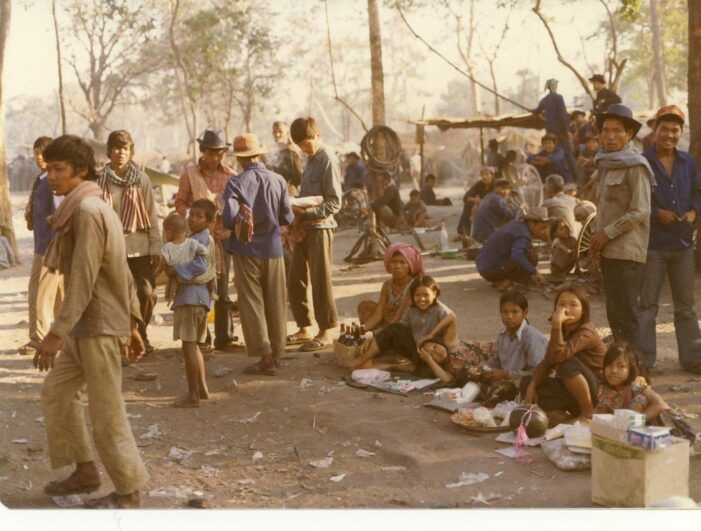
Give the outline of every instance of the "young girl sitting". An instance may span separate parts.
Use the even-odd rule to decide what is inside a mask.
[[[593,401],[597,396],[597,389],[602,376],[603,360],[606,349],[604,344],[590,320],[590,312],[587,293],[582,287],[576,284],[566,284],[558,290],[551,319],[551,334],[544,360],[537,366],[532,379],[525,377],[521,383],[522,394],[525,403],[536,403],[546,411],[553,426],[569,415],[573,415],[583,420],[590,419],[594,411]]]
[[[566,220],[562,219],[556,219],[551,226],[551,237],[553,240],[551,254],[551,273],[552,277],[562,279],[570,272],[576,263],[577,253],[577,239],[572,236],[572,231]]]
[[[440,364],[447,362],[447,349],[457,344],[457,320],[454,312],[438,300],[440,290],[435,280],[429,276],[420,276],[410,284],[410,297],[413,302],[398,322],[393,323],[379,331],[362,345],[360,356],[350,368],[354,369],[371,366],[371,359],[382,353],[394,352],[400,357],[394,367],[412,371],[416,369],[421,359],[420,354],[421,349],[429,353],[423,356],[432,358],[431,353],[435,352]],[[439,343],[434,347],[433,343]]]
[[[599,388],[597,404],[595,409],[595,413],[612,413],[617,409],[631,409],[645,414],[649,422],[659,416],[661,412],[669,408],[665,401],[648,385],[644,377],[638,375],[639,360],[632,346],[625,343],[612,343],[606,352],[603,363],[604,381]]]
[[[379,302],[367,300],[361,301],[358,305],[357,312],[361,323],[365,325],[366,330],[374,330],[398,321],[411,305],[411,298],[409,294],[409,286],[414,278],[425,274],[423,260],[419,251],[410,244],[400,242],[392,244],[387,248],[384,258],[384,265],[391,278],[383,283],[380,295]]]

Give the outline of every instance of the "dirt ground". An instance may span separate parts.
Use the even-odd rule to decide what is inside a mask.
[[[535,458],[533,465],[520,464],[493,451],[503,446],[492,437],[467,435],[451,422],[447,413],[422,406],[432,397],[422,394],[404,397],[349,388],[343,382],[344,370],[335,365],[331,350],[312,355],[289,350],[276,377],[258,377],[241,374],[248,361],[244,352],[218,352],[206,365],[212,399],[197,410],[174,409],[170,404],[185,388],[184,368],[168,322],[170,313],[162,301],[162,287],[157,312],[166,322],[150,327],[150,338],[157,352],[124,371],[124,394],[131,425],[151,477],[142,497],[145,508],[184,508],[188,499],[203,495],[210,506],[224,508],[325,508],[590,507],[590,472],[559,472],[538,448],[528,450]],[[48,461],[40,397],[42,378],[31,366],[31,359],[16,355],[16,349],[27,340],[27,280],[31,259],[31,236],[20,220],[26,193],[13,196],[24,266],[0,272],[0,427],[0,502],[11,508],[56,508],[55,503],[41,491],[45,482],[67,476],[69,469],[52,471]],[[458,313],[460,339],[493,340],[499,328],[498,294],[477,275],[473,262],[427,258],[427,270],[440,281],[442,301]],[[679,371],[669,292],[664,291],[657,332],[662,370],[654,377],[654,387],[668,401],[695,415],[701,412],[701,379]],[[364,298],[376,299],[386,274],[380,261],[349,270],[342,259],[359,235],[352,229],[336,235],[334,277],[335,295],[342,321],[351,322],[357,302]],[[552,303],[539,293],[530,294],[530,322],[545,333]],[[691,458],[690,497],[701,499],[701,460]],[[432,212],[454,232],[460,207],[432,208]],[[446,488],[464,472],[489,474],[484,482],[464,487]],[[607,334],[603,297],[592,300],[593,320],[603,334]],[[112,485],[102,469],[103,485],[97,495],[109,494]],[[145,382],[134,379],[139,373],[158,373],[155,381]],[[329,468],[315,468],[308,463],[332,457]],[[187,453],[179,460],[168,459],[173,446]],[[461,188],[445,190],[459,202]],[[355,453],[361,449],[373,454],[362,458]],[[697,430],[701,423],[695,419],[689,421]],[[670,385],[684,387],[672,392]]]

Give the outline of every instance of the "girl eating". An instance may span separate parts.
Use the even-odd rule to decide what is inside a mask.
[[[659,416],[661,412],[669,408],[665,401],[648,385],[644,377],[638,375],[639,361],[634,349],[627,343],[614,343],[608,348],[603,361],[604,381],[599,388],[595,412],[612,414],[616,409],[631,409],[645,414],[649,422]]]
[[[366,330],[371,331],[388,325],[397,322],[411,305],[411,298],[409,294],[409,286],[415,277],[425,275],[423,260],[419,251],[410,244],[398,242],[391,245],[387,248],[384,258],[384,265],[391,278],[383,283],[378,303],[365,299],[358,304],[357,311],[360,322],[365,325]]]
[[[590,419],[594,411],[593,403],[597,396],[598,385],[602,377],[603,360],[606,349],[604,344],[590,320],[590,312],[587,292],[578,284],[566,284],[558,290],[551,319],[551,334],[544,359],[537,367],[532,378],[523,378],[521,385],[525,403],[536,403],[547,412],[553,426],[571,414],[582,420]]]
[[[350,368],[355,369],[372,365],[372,359],[382,353],[393,352],[399,356],[396,364],[391,367],[411,371],[415,370],[424,358],[436,359],[436,365],[445,364],[448,358],[446,350],[457,344],[457,320],[454,312],[438,300],[440,290],[435,280],[429,276],[420,276],[411,283],[409,290],[412,304],[398,321],[387,326],[379,331],[362,345],[360,356]]]

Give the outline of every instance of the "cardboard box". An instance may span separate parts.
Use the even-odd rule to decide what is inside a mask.
[[[619,426],[612,422],[598,422],[595,418],[590,425],[591,434],[606,439],[621,443],[627,443],[627,429],[623,427]]]
[[[666,448],[671,442],[670,428],[658,427],[654,427],[634,428],[630,428],[627,433],[627,443],[633,446],[640,447],[647,450],[658,450]]]
[[[592,501],[600,505],[611,507],[647,507],[656,501],[673,496],[689,497],[689,443],[686,439],[673,438],[669,447],[663,450],[652,452],[594,435],[592,439]]]

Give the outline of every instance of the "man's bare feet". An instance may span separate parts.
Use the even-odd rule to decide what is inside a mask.
[[[292,345],[304,343],[312,339],[312,335],[308,328],[301,328],[293,334],[288,335],[285,342],[289,345]]]
[[[206,388],[204,389],[200,388],[198,392],[199,392],[199,399],[202,400],[206,400],[210,399],[210,394]]]
[[[179,408],[195,408],[200,407],[199,396],[194,398],[189,395],[186,395],[173,402],[173,406]]]
[[[54,496],[63,496],[73,494],[90,493],[98,489],[101,483],[99,473],[93,460],[88,462],[76,464],[76,469],[69,477],[64,480],[59,480],[50,482],[44,487],[44,491],[47,495]]]

